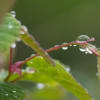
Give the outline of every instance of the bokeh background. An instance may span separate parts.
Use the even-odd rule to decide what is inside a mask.
[[[13,9],[17,14],[17,19],[19,19],[22,23],[22,24],[27,26],[29,30],[29,31],[39,42],[44,49],[49,48],[53,46],[54,45],[58,45],[64,42],[69,42],[74,40],[80,35],[87,35],[90,37],[96,37],[96,41],[92,44],[95,44],[99,49],[100,45],[100,0],[51,0],[17,0],[17,1]],[[63,63],[70,66],[71,70],[71,72],[76,79],[86,88],[87,88],[90,94],[97,100],[99,100],[100,96],[99,91],[100,93],[100,81],[98,80],[96,75],[97,71],[97,64],[96,57],[93,55],[85,54],[81,52],[80,52],[78,47],[69,47],[69,49],[65,51],[61,50],[60,50],[56,52],[55,51],[49,54],[54,58],[59,60]],[[16,61],[18,60],[22,60],[27,57],[28,57],[33,53],[34,53],[30,48],[26,46],[21,42],[17,44],[17,46],[16,55],[14,60]],[[69,96],[69,100],[77,100],[73,95]]]

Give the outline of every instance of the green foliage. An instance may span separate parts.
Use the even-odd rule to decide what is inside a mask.
[[[7,14],[3,19],[3,23],[0,26],[0,52],[4,53],[7,52],[11,45],[19,38],[19,33],[21,37],[21,38],[24,42],[26,44],[36,51],[37,53],[37,57],[29,61],[28,62],[26,67],[22,72],[22,76],[19,77],[19,75],[14,73],[14,74],[12,73],[8,75],[8,81],[20,80],[31,81],[37,83],[41,83],[45,85],[45,86],[43,89],[30,92],[30,100],[60,100],[64,95],[65,90],[66,90],[72,93],[76,96],[81,100],[92,100],[92,98],[88,93],[88,91],[81,86],[66,69],[66,67],[58,61],[50,59],[52,58],[46,53],[35,40],[26,30],[23,30],[21,25],[18,20],[15,19],[11,14]],[[3,100],[22,100],[24,96],[24,93],[21,88],[9,83],[0,83],[0,99]],[[5,71],[4,73],[1,73],[0,77],[0,81],[1,81],[5,78],[8,73],[8,72]],[[98,57],[98,69],[100,66],[100,57]],[[38,55],[42,55],[40,56],[38,56]],[[4,77],[1,76],[4,75]],[[16,67],[15,65],[14,67]],[[19,67],[18,65],[17,67]],[[19,69],[20,71],[20,68]]]
[[[50,86],[46,86],[42,89],[37,89],[33,92],[31,92],[30,96],[31,96],[30,100],[62,100],[65,96],[64,88],[63,90],[61,87],[57,86],[54,87]]]
[[[4,17],[3,22],[0,26],[0,52],[5,53],[3,52],[7,52],[10,47],[18,38],[20,32],[20,28],[21,26],[19,22],[10,14],[8,14]]]
[[[22,100],[24,97],[24,91],[19,87],[15,85],[8,83],[0,83],[0,100]]]
[[[28,80],[41,83],[48,84],[52,86],[55,86],[53,85],[58,84],[65,88],[67,90],[71,92],[81,100],[92,100],[91,96],[90,96],[86,90],[86,89],[83,88],[73,77],[70,73],[66,71],[65,67],[60,62],[56,61],[55,60],[56,65],[55,67],[50,64],[47,62],[46,62],[44,58],[39,56],[40,57],[37,57],[33,59],[27,63],[28,67],[31,68],[31,70],[27,70],[27,67],[23,74],[23,77],[20,79],[25,80],[29,81]],[[33,68],[33,71],[32,69]]]

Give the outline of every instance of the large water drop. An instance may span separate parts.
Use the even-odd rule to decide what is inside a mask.
[[[90,37],[86,35],[82,35],[78,36],[77,40],[82,41],[86,41],[90,39]]]

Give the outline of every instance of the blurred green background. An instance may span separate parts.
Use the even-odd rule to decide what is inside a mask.
[[[87,35],[91,37],[95,37],[97,39],[94,43],[99,49],[100,45],[100,0],[51,0],[17,0],[17,1],[13,9],[17,14],[17,19],[19,19],[22,23],[22,24],[27,26],[29,30],[30,33],[34,35],[34,36],[39,42],[44,49],[49,48],[56,44],[58,45],[64,42],[69,42],[74,40],[80,35]],[[97,78],[96,75],[97,71],[96,62],[97,64],[96,57],[93,55],[85,54],[81,52],[80,52],[78,47],[69,47],[69,49],[65,51],[61,50],[60,50],[56,52],[55,51],[49,54],[52,56],[52,57],[59,60],[65,64],[70,66],[71,70],[71,72],[74,76],[84,87],[88,89],[89,93],[97,100],[99,100],[100,94],[99,96],[100,88],[100,82]],[[23,60],[25,57],[29,57],[33,52],[30,48],[26,46],[21,42],[17,44],[17,48],[16,52],[15,61],[19,60]],[[70,95],[69,100],[76,100],[75,96],[71,96]]]

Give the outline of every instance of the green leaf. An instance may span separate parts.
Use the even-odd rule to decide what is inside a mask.
[[[11,45],[12,44],[17,40],[20,32],[21,26],[19,22],[20,21],[18,21],[10,14],[8,14],[4,17],[3,22],[0,26],[0,52],[4,53],[7,52]]]
[[[36,87],[35,91],[31,91],[30,94],[29,100],[62,100],[63,99],[64,100],[65,94],[65,93],[64,89],[59,86],[52,86],[48,85],[50,86],[44,85],[44,87],[42,89],[40,88],[41,89],[37,88]],[[38,85],[38,84],[37,83],[37,85]]]
[[[60,62],[56,61],[55,60],[56,66],[54,67],[50,64],[46,62],[44,58],[39,56],[40,57],[37,57],[33,59],[27,63],[28,67],[28,71],[26,67],[26,70],[24,72],[24,74],[22,78],[22,80],[30,80],[36,82],[47,84],[52,85],[55,83],[59,84],[67,90],[72,93],[76,96],[81,100],[92,100],[92,98],[88,93],[88,91],[81,86],[73,77],[70,73],[66,71],[65,67]],[[29,69],[30,67],[30,71]]]
[[[24,91],[19,87],[10,83],[0,83],[0,100],[22,100],[24,97]]]

